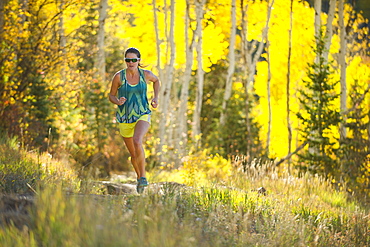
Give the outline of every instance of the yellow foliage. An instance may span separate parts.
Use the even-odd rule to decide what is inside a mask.
[[[67,7],[63,13],[64,23],[64,27],[65,35],[68,36],[70,35],[83,25],[87,25],[88,24],[86,20],[86,19],[88,8],[82,8],[81,5],[76,4],[72,4]]]
[[[296,130],[300,125],[294,114],[300,111],[297,90],[301,88],[303,79],[306,79],[307,63],[313,61],[315,54],[311,48],[314,44],[314,10],[304,1],[295,0],[293,7],[292,54],[291,60],[290,91],[286,92],[290,19],[290,0],[275,0],[269,25],[270,58],[271,72],[271,92],[272,122],[270,152],[272,156],[285,156],[288,152],[287,148],[288,136],[286,105],[287,96],[290,96],[290,120],[293,130],[293,147],[298,145],[298,138]],[[53,124],[63,138],[63,144],[73,143],[86,127],[83,122],[82,114],[77,109],[81,102],[80,95],[83,88],[82,83],[94,78],[89,72],[70,69],[90,58],[79,57],[76,52],[85,45],[83,40],[72,37],[77,30],[85,25],[96,26],[98,15],[90,13],[83,1],[66,0],[62,15],[64,23],[64,33],[73,44],[68,46],[66,53],[60,52],[60,56],[64,55],[66,62],[63,68],[68,71],[61,77],[62,66],[50,72],[44,80],[48,87],[53,92],[52,99],[60,103],[60,108],[66,110],[59,114],[57,105],[52,102],[50,118],[54,120]],[[156,10],[161,52],[157,55],[153,2],[149,0],[132,2],[128,1],[110,0],[106,25],[106,40],[108,45],[114,40],[122,41],[121,46],[122,52],[130,46],[137,47],[142,53],[143,63],[153,67],[157,65],[157,58],[159,55],[162,68],[169,62],[169,32],[171,23],[169,5],[169,1],[156,0]],[[22,68],[17,68],[17,53],[11,51],[21,51],[21,45],[31,46],[18,41],[29,39],[32,35],[30,29],[31,22],[21,20],[23,15],[29,18],[40,18],[39,28],[45,26],[53,15],[60,11],[61,6],[47,1],[37,17],[22,9],[18,1],[11,0],[6,7],[12,9],[5,17],[4,31],[1,35],[3,39],[10,42],[6,48],[10,50],[2,68],[5,82],[4,91],[10,94],[4,106],[16,104],[18,98],[11,97],[17,94],[18,81],[9,81],[13,70],[23,74]],[[231,1],[210,0],[204,6],[203,31],[203,70],[209,72],[212,65],[221,62],[225,62],[228,51],[231,23]],[[190,7],[191,27],[184,27],[186,0],[175,1],[175,62],[176,76],[175,80],[181,82],[181,70],[185,65],[185,29],[187,28],[191,39],[196,26],[195,19],[195,7],[193,3]],[[260,135],[262,141],[266,140],[268,123],[268,105],[267,90],[268,64],[264,61],[257,63],[257,74],[255,78],[254,91],[260,98],[258,108],[251,114],[262,127]],[[247,39],[261,41],[263,28],[266,24],[268,1],[244,1],[248,8],[245,14],[248,22],[247,31]],[[351,56],[347,61],[347,86],[352,85],[356,80],[365,90],[370,78],[369,62],[359,56]],[[339,36],[333,35],[330,51],[334,54],[339,52]],[[42,39],[44,50],[57,49],[50,46],[51,35],[44,35]],[[242,83],[234,82],[234,88],[239,92],[231,97],[240,98],[244,93]],[[238,4],[236,8],[237,31],[240,32],[242,10]],[[369,109],[370,95],[360,104],[365,110]],[[37,56],[38,64],[42,65],[44,61],[52,58]],[[241,39],[237,34],[236,41],[236,49],[240,51]],[[339,71],[334,71],[333,80],[339,80]],[[19,97],[26,102],[34,101],[32,97]],[[37,9],[43,1],[31,1]],[[338,137],[335,130],[327,134],[333,138]],[[348,14],[350,6],[346,5],[346,22],[350,18]],[[352,32],[358,32],[358,25],[352,25]],[[188,110],[195,107],[190,98]],[[87,21],[86,16],[94,16],[94,20]],[[323,12],[322,17],[324,25],[327,17]],[[193,65],[196,70],[196,52]],[[214,99],[208,98],[208,103],[213,103]],[[95,93],[103,92],[107,88],[103,88]],[[236,65],[238,69],[244,72],[240,65]],[[103,93],[99,100],[105,101]],[[338,25],[336,16],[333,25]],[[358,15],[359,23],[364,19]],[[93,28],[91,35],[98,30]],[[68,131],[69,128],[77,131]]]
[[[191,186],[204,184],[208,184],[214,182],[218,182],[227,181],[231,174],[232,170],[232,166],[230,161],[217,154],[218,155],[207,155],[208,151],[206,149],[201,152],[196,153],[185,157],[183,160],[183,166],[180,170],[185,183]]]
[[[357,178],[358,182],[363,185],[361,186],[366,189],[365,190],[365,191],[367,195],[370,195],[370,160],[370,154],[368,155],[367,156],[365,165],[361,168],[363,176]]]
[[[275,1],[272,13],[269,32],[271,67],[271,85],[272,127],[271,132],[270,153],[272,157],[278,156],[281,157],[286,155],[288,150],[288,146],[281,143],[288,143],[287,110],[287,94],[286,90],[288,67],[287,61],[288,53],[288,33],[290,21],[289,16],[289,7],[290,1],[286,0]],[[299,129],[299,123],[295,114],[300,111],[299,106],[297,90],[302,87],[302,81],[307,80],[306,75],[308,63],[313,61],[315,55],[311,47],[314,45],[314,13],[312,8],[308,8],[308,4],[295,1],[293,7],[292,53],[291,62],[290,87],[290,120],[293,130]],[[261,134],[262,140],[266,139],[268,128],[267,69],[267,62],[259,62],[257,66],[258,75],[256,75],[254,88],[256,94],[260,96],[259,104],[255,116],[257,120],[262,126]],[[359,57],[354,57],[347,69],[347,85],[351,85],[355,79],[362,83],[369,84],[369,64],[367,64]],[[338,53],[339,47],[339,36],[333,35],[331,46],[331,53]],[[293,133],[293,147],[299,145],[296,130]],[[332,80],[339,81],[340,78],[339,71],[331,75]],[[332,140],[338,137],[337,130],[333,130],[330,134]],[[337,87],[337,93],[340,89],[339,83]],[[369,100],[365,100],[363,103],[368,104]],[[336,104],[339,108],[339,98]],[[322,19],[327,18],[324,13]],[[364,106],[365,110],[369,106]]]
[[[228,160],[217,154],[216,155],[212,155],[206,160],[204,169],[205,169],[207,176],[208,180],[224,181],[228,179],[231,174],[232,170],[232,166],[230,160]]]
[[[204,35],[203,42],[203,70],[206,72],[210,72],[210,67],[214,64],[215,64],[220,60],[225,58],[226,52],[225,54],[226,49],[228,46],[228,42],[225,41],[225,37],[220,28],[216,26],[212,23],[209,23],[205,28],[203,34]]]
[[[120,36],[128,42],[128,46],[137,47],[141,52],[144,59],[144,63],[152,66],[157,65],[157,58],[155,29],[154,25],[148,25],[148,23],[154,23],[154,15],[152,1],[147,0],[143,2],[138,2],[134,4],[128,2],[123,5],[128,13],[132,13],[133,19],[133,23],[125,29],[125,33]],[[225,58],[226,49],[228,46],[223,30],[212,22],[203,23],[203,69],[207,72],[210,66],[220,60]],[[185,64],[185,35],[184,17],[185,1],[177,1],[175,8],[175,35],[174,37],[176,46],[175,57],[175,69],[182,68]],[[161,54],[160,55],[162,67],[169,62],[169,42],[168,38],[170,27],[170,11],[156,11],[158,24],[159,38],[162,41],[160,45]],[[157,10],[163,9],[165,4],[161,1],[156,1]],[[195,29],[189,29],[190,40]],[[143,13],[151,13],[147,15],[143,19]],[[194,56],[194,66],[196,66],[196,56]],[[206,15],[213,13],[206,12]],[[195,15],[192,11],[191,15]]]

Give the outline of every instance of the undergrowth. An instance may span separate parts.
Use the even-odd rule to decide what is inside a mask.
[[[15,137],[10,139],[3,137],[0,140],[0,192],[5,193],[34,193],[39,186],[49,185],[50,186],[61,183],[64,189],[72,191],[78,190],[80,186],[80,180],[77,173],[65,162],[53,159],[51,155],[47,153],[40,153],[35,150],[27,150],[22,147]]]
[[[218,156],[208,156],[205,151],[185,158],[183,165],[178,169],[157,169],[148,173],[152,184],[162,184],[161,187],[148,187],[144,195],[128,194],[117,196],[107,195],[103,189],[92,194],[80,185],[89,183],[80,179],[70,167],[48,156],[20,149],[14,141],[0,144],[1,160],[1,174],[5,177],[14,174],[18,176],[13,182],[9,179],[2,184],[2,192],[21,193],[30,186],[36,188],[34,205],[30,207],[27,224],[2,224],[0,231],[0,246],[7,246],[370,246],[370,219],[368,205],[361,203],[344,191],[335,190],[328,181],[318,176],[306,174],[300,176],[290,173],[283,167],[277,168],[271,163],[261,162],[257,160],[245,167],[232,160],[226,160]],[[178,183],[158,183],[170,181]],[[266,191],[259,190],[262,186]]]

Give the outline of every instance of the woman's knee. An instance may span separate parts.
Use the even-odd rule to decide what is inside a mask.
[[[140,148],[141,148],[142,144],[142,141],[140,137],[134,137],[133,140],[134,145],[135,149]]]
[[[135,160],[137,157],[136,152],[134,153],[130,153],[131,159],[131,160]]]

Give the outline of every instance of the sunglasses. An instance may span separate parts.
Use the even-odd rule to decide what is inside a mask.
[[[129,58],[125,58],[125,62],[130,63],[128,62],[133,62],[134,63],[140,60],[139,58],[135,58],[131,59]]]

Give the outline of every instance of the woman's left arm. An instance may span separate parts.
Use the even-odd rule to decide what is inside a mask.
[[[160,90],[161,84],[159,78],[150,71],[147,70],[145,74],[147,82],[148,81],[154,82],[153,83],[154,97],[151,102],[151,105],[155,108],[157,108],[158,104],[158,98]]]

